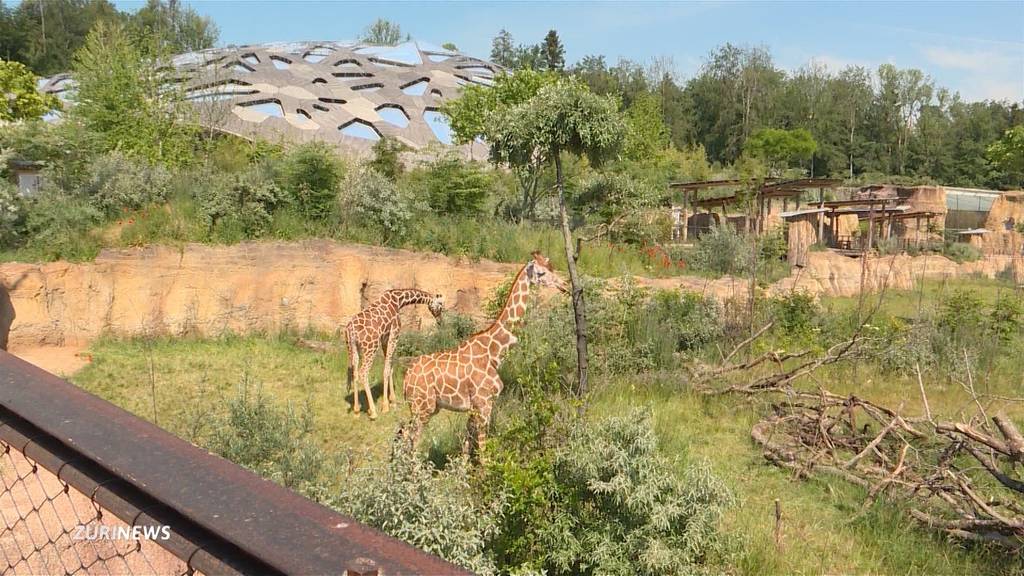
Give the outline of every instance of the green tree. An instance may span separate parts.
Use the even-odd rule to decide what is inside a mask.
[[[176,164],[189,161],[194,150],[196,127],[189,120],[190,109],[177,90],[168,89],[167,76],[168,72],[156,65],[159,57],[147,56],[158,51],[151,45],[144,47],[134,40],[123,25],[100,22],[89,35],[84,46],[75,56],[74,76],[77,81],[77,104],[71,110],[72,115],[99,136],[103,150],[118,150],[128,155],[140,156],[149,160]]]
[[[428,166],[424,183],[426,199],[431,209],[440,214],[477,214],[481,212],[488,191],[492,185],[492,177],[475,162],[466,162],[453,154],[436,160]]]
[[[512,36],[508,31],[502,28],[492,41],[492,46],[490,54],[491,61],[499,65],[510,69],[514,67],[515,63],[515,49]]]
[[[38,92],[36,88],[37,78],[27,67],[18,62],[0,60],[0,122],[38,119],[47,112],[59,107],[59,101],[54,96]]]
[[[460,98],[445,102],[441,110],[448,118],[455,141],[461,144],[469,143],[478,138],[489,140],[493,128],[488,119],[491,114],[523,104],[535,96],[541,88],[557,81],[557,76],[549,73],[535,71],[531,69],[524,69],[511,74],[498,74],[492,87],[470,85],[465,87]],[[511,164],[517,178],[522,199],[519,211],[519,218],[533,218],[539,200],[546,191],[539,187],[540,176],[545,164],[545,159],[539,155],[524,162]]]
[[[769,129],[763,129],[752,135],[745,143],[744,151],[766,162],[770,175],[776,175],[788,166],[788,162],[810,159],[817,148],[817,144],[808,130],[802,128],[793,130]]]
[[[398,24],[379,17],[375,22],[368,26],[364,31],[360,40],[365,43],[369,44],[387,46],[393,46],[402,42],[403,38],[403,34],[401,28]],[[410,36],[406,35],[404,39],[408,40]]]
[[[127,16],[116,9],[112,3],[106,0],[22,0],[14,9],[7,12],[5,25],[0,28],[0,53],[6,59],[21,61],[37,74],[45,76],[70,70],[72,57],[83,44],[90,30],[99,22],[115,23],[127,21]]]
[[[546,35],[544,39],[543,50],[543,62],[545,70],[554,71],[563,71],[565,66],[564,49],[556,30],[552,29]]]
[[[1019,186],[1024,180],[1024,123],[1008,130],[1003,134],[1002,138],[988,146],[986,155],[988,160],[1006,172],[1016,177]]]
[[[626,111],[626,116],[628,127],[624,149],[625,156],[633,160],[641,160],[648,159],[669,146],[669,135],[664,123],[661,102],[657,95],[645,92],[635,98],[632,104]]]
[[[555,166],[561,228],[572,288],[572,299],[575,318],[579,392],[584,395],[587,390],[587,355],[586,318],[582,284],[576,269],[575,254],[567,210],[562,153],[586,157],[596,166],[619,150],[627,130],[626,122],[620,113],[617,98],[594,95],[582,82],[569,78],[542,86],[532,98],[518,105],[499,108],[488,114],[486,140],[490,146],[492,161],[513,166],[531,165],[541,158],[544,163],[553,162]]]
[[[458,49],[456,45],[454,43],[450,42],[446,42],[442,44],[442,48],[452,51],[457,51]]]
[[[213,47],[219,35],[219,31],[216,25],[210,18],[201,16],[190,6],[182,6],[178,0],[148,0],[145,6],[131,16],[131,25],[141,33],[155,36],[162,50],[172,53],[180,53],[201,50]]]

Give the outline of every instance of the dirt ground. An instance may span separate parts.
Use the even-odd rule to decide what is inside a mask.
[[[79,346],[33,346],[15,347],[9,350],[11,354],[20,358],[56,375],[67,378],[87,365],[92,359],[86,351],[88,346],[81,345]]]

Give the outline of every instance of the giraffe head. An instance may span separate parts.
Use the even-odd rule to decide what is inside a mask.
[[[568,288],[565,281],[558,276],[552,269],[549,259],[542,255],[540,251],[535,251],[531,253],[532,259],[526,264],[526,275],[529,282],[532,285],[546,286],[553,287],[563,292],[568,292]]]
[[[444,298],[442,294],[435,294],[428,303],[428,308],[435,319],[440,318],[440,317],[444,310]]]

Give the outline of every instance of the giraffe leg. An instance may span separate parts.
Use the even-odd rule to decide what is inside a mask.
[[[350,332],[346,331],[346,341],[348,353],[347,383],[353,395],[353,401],[352,410],[355,415],[359,415],[360,411],[357,374],[360,368],[360,356],[357,343],[354,337]]]
[[[479,462],[482,455],[486,439],[486,435],[490,420],[492,407],[492,398],[487,398],[476,405],[470,415],[467,427],[468,436],[467,441],[470,447],[468,452],[471,459],[475,462]]]
[[[396,399],[394,388],[393,375],[393,357],[397,341],[398,329],[393,329],[385,336],[384,349],[384,359],[382,383],[383,391],[382,404],[381,409],[382,413],[387,413],[390,409],[390,404],[395,403]]]
[[[369,377],[376,351],[372,345],[367,347],[362,351],[364,352],[358,375],[358,381],[362,383],[366,396],[369,416],[371,420],[377,419],[377,412],[369,382]],[[358,397],[358,390],[356,394]]]

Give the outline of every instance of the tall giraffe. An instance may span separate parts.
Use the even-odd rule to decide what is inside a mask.
[[[518,273],[509,292],[506,302],[498,317],[488,328],[471,336],[456,348],[416,358],[405,373],[403,383],[405,399],[410,403],[412,418],[406,437],[415,446],[426,423],[441,408],[457,411],[471,411],[468,424],[468,437],[476,450],[482,448],[494,401],[504,387],[497,372],[504,354],[517,340],[510,330],[522,319],[527,307],[527,298],[532,285],[552,286],[566,293],[566,283],[552,271],[549,260],[538,252],[533,252],[533,258]]]
[[[369,374],[378,348],[383,348],[384,360],[382,381],[383,391],[381,402],[383,412],[389,411],[391,403],[395,401],[392,366],[393,355],[401,326],[399,312],[405,306],[425,303],[435,318],[439,318],[444,306],[443,296],[416,289],[393,289],[385,292],[376,300],[352,318],[344,331],[349,361],[347,373],[348,382],[353,394],[353,413],[360,414],[358,385],[361,381],[366,394],[370,419],[376,419],[377,414],[369,383]]]

